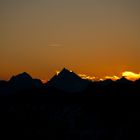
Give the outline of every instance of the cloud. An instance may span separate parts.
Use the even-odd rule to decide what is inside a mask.
[[[95,77],[88,76],[84,74],[77,74],[83,79],[91,80],[91,81],[95,80]]]
[[[105,79],[110,79],[114,81],[119,80],[117,79],[121,79],[117,76],[106,76]]]
[[[130,71],[126,71],[122,73],[123,74],[121,75],[129,80],[135,81],[136,80],[140,79],[140,73],[135,73]]]
[[[107,79],[111,79],[111,80],[115,81],[119,79],[121,78],[117,76],[116,75],[112,76],[105,76],[105,77],[101,79],[97,79],[99,78],[93,76],[89,76],[85,74],[77,74],[83,79],[85,79],[93,81],[103,81]],[[140,79],[140,73],[136,73],[129,71],[124,71],[122,74],[122,76],[129,80],[134,81]],[[60,72],[61,71],[56,71],[56,75],[58,75]],[[71,70],[70,72],[72,72]]]
[[[47,45],[49,46],[47,47],[61,47],[62,45],[63,44],[55,43],[51,43]]]

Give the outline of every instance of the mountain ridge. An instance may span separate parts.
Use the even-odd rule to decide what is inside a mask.
[[[63,68],[60,72],[59,74],[55,75],[48,81],[48,85],[49,85],[56,88],[60,89],[67,92],[80,92],[86,89],[88,84],[87,81],[87,80],[82,79],[82,78],[73,72],[68,70],[69,69]]]
[[[81,93],[89,90],[93,90],[93,92],[98,88],[98,90],[101,90],[104,86],[105,87],[112,90],[115,88],[110,86],[114,86],[119,87],[118,90],[121,87],[125,89],[128,89],[127,86],[139,89],[140,81],[140,79],[139,79],[135,81],[131,81],[124,77],[121,78],[115,81],[111,80],[112,79],[107,79],[99,81],[91,81],[87,79],[84,79],[72,71],[69,70],[65,68],[63,68],[59,73],[54,75],[47,83],[41,83],[43,82],[39,79],[35,79],[27,73],[25,72],[12,76],[10,80],[8,81],[1,80],[0,83],[0,92],[8,94],[21,91],[34,90],[40,90],[45,89],[43,90],[47,91],[50,89],[54,89],[51,91],[58,91],[66,93]],[[97,87],[100,87],[100,89],[99,88]]]

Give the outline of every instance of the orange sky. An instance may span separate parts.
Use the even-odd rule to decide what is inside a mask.
[[[11,75],[26,71],[34,77],[37,77],[43,79],[48,79],[53,75],[56,70],[60,70],[64,67],[72,70],[77,73],[83,73],[87,75],[100,77],[101,78],[107,75],[111,76],[114,75],[120,76],[123,71],[134,71],[135,73],[139,73],[140,67],[139,63],[140,57],[140,1],[136,0],[70,0],[72,1],[64,0],[0,0],[0,66],[0,79],[9,79]]]

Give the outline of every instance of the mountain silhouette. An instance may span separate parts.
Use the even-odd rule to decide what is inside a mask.
[[[133,82],[129,80],[124,77],[121,78],[116,81],[116,83],[123,84],[131,84]]]
[[[133,140],[140,139],[140,134],[139,136],[140,128],[139,130],[140,122],[140,104],[139,100],[140,94],[140,79],[136,81],[130,81],[123,77],[117,81],[113,81],[109,79],[102,81],[91,81],[85,80],[80,77],[76,74],[64,68],[59,74],[53,76],[50,81],[44,84],[38,79],[33,79],[29,74],[25,72],[14,76],[8,81],[0,81],[0,99],[1,135],[5,136],[22,137],[35,136],[44,137],[49,140],[59,140],[57,139],[68,140],[74,139],[81,140],[126,140],[130,139]]]
[[[9,88],[8,84],[9,85],[8,81],[0,80],[0,95],[3,95],[1,94],[6,95],[7,92],[8,94]]]
[[[16,91],[21,90],[32,89],[41,87],[43,85],[41,81],[42,80],[37,79],[33,79],[28,73],[24,72],[22,73],[12,77],[9,81],[9,85],[11,90]]]
[[[3,80],[0,80],[0,87],[2,87],[6,86],[8,82]]]
[[[54,75],[54,77],[52,77],[52,79],[47,83],[48,85],[64,91],[67,92],[80,92],[84,91],[87,87],[88,83],[88,81],[83,79],[73,72],[70,71],[65,68],[57,75]]]

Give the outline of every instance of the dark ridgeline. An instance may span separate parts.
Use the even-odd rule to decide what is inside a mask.
[[[86,89],[88,85],[88,81],[84,80],[73,72],[71,72],[68,70],[64,68],[59,74],[54,76],[47,84],[48,86],[57,87],[55,88],[65,91],[63,92],[72,93],[76,93],[81,92]]]
[[[69,140],[73,139],[80,140],[115,140],[140,139],[140,106],[139,102],[140,92],[140,80],[133,82],[128,80],[123,77],[115,82],[111,80],[100,81],[96,81],[92,82],[87,80],[84,80],[74,73],[64,68],[59,74],[54,76],[50,81],[44,84],[38,79],[33,79],[29,74],[25,73],[20,74],[12,77],[9,81],[0,81],[0,101],[1,131],[1,135],[14,137],[17,136],[21,137],[26,136],[44,136],[47,140],[56,139],[60,139]]]

